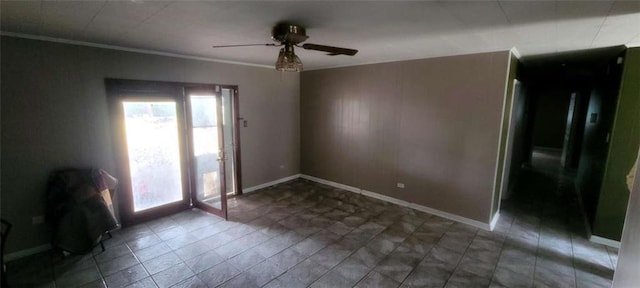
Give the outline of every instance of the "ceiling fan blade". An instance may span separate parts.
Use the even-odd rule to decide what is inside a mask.
[[[359,51],[354,49],[344,48],[329,46],[314,44],[307,43],[302,45],[302,48],[308,50],[314,50],[319,51],[326,52],[331,56],[340,55],[344,55],[353,56]]]
[[[211,47],[216,48],[223,48],[235,47],[239,47],[258,46],[281,46],[281,44],[267,43],[265,44],[244,44],[226,45],[215,45]]]

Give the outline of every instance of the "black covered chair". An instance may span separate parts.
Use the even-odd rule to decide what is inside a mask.
[[[103,170],[95,169],[67,169],[53,172],[50,177],[47,198],[47,218],[53,226],[52,242],[53,246],[67,252],[74,253],[86,253],[99,243],[104,248],[102,241],[104,235],[119,227],[115,218],[111,201],[117,185],[117,180]]]

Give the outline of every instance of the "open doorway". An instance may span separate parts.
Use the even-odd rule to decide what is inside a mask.
[[[502,195],[503,202],[508,206],[518,202],[525,202],[530,206],[535,204],[537,209],[548,209],[550,201],[560,203],[559,196],[570,203],[575,202],[575,210],[581,217],[568,220],[582,225],[586,236],[590,237],[597,208],[609,152],[609,144],[616,114],[617,100],[622,78],[624,47],[609,48],[535,57],[524,59],[518,70],[518,79],[513,92],[514,105],[511,117],[510,146],[508,151],[512,151],[507,179]]]
[[[187,118],[189,139],[191,144],[191,183],[192,205],[199,208],[226,218],[226,197],[230,194],[235,195],[238,190],[238,175],[236,171],[239,150],[235,149],[237,141],[236,125],[234,125],[235,113],[234,105],[236,88],[232,86],[217,86],[212,90],[197,88],[186,88],[188,120]]]
[[[508,180],[503,185],[499,229],[509,229],[508,245],[524,251],[536,246],[537,255],[531,259],[530,266],[538,273],[538,267],[551,266],[560,274],[579,282],[589,277],[583,271],[598,271],[598,280],[606,286],[613,277],[618,250],[609,243],[593,241],[592,229],[597,212],[610,152],[611,134],[618,111],[618,99],[624,60],[625,47],[615,47],[607,49],[524,58],[519,68],[517,78],[520,84],[514,85],[509,137],[506,153],[511,153],[504,174]],[[580,260],[567,261],[570,256]],[[504,228],[505,221],[509,227]]]
[[[231,86],[157,82],[107,79],[106,83],[108,92],[112,119],[120,182],[119,211],[124,225],[132,224],[171,214],[193,206],[227,219],[226,197],[230,193],[234,194],[240,189],[239,160],[239,140],[237,120],[237,87]]]

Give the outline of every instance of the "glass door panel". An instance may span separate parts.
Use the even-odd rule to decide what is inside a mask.
[[[181,164],[177,109],[175,101],[123,101],[124,119],[131,191],[134,213],[149,209],[158,207],[184,200]]]
[[[235,194],[237,186],[235,182],[235,160],[236,158],[234,146],[235,147],[234,123],[233,102],[233,94],[234,90],[226,88],[221,88],[222,108],[221,106],[222,114],[223,126],[222,128],[224,137],[223,148],[225,157],[226,193],[229,194]]]
[[[192,93],[188,94],[190,106],[190,126],[192,142],[192,157],[193,176],[192,174],[194,206],[226,218],[226,193],[221,193],[225,190],[224,155],[221,151],[223,141],[222,128],[222,120],[220,106],[221,104],[219,95],[211,94],[201,94]]]

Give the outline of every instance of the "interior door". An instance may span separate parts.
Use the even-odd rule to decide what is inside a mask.
[[[220,85],[212,88],[187,88],[189,129],[191,148],[191,168],[192,173],[191,182],[192,201],[194,206],[227,219],[226,207],[227,203],[225,162],[224,138],[223,103]]]

